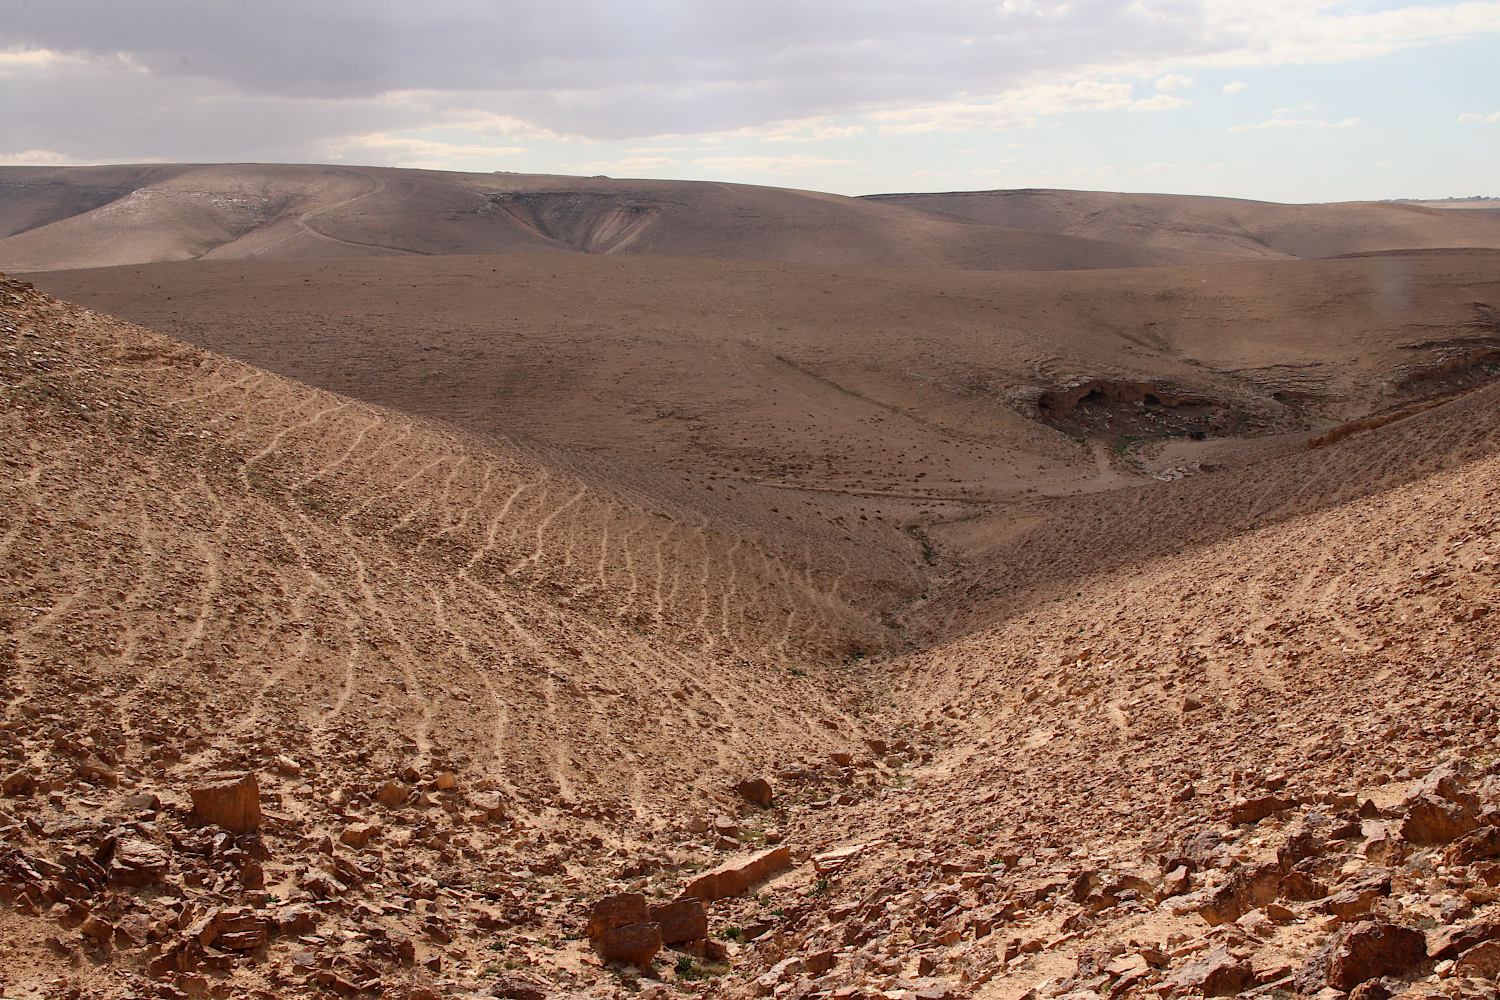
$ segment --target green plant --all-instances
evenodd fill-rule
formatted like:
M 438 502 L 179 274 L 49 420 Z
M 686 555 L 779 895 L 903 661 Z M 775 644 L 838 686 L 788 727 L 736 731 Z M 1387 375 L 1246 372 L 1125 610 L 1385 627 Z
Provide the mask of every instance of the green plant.
M 679 955 L 675 962 L 675 971 L 678 978 L 685 981 L 698 981 L 710 978 L 715 973 L 709 969 L 697 965 L 689 955 Z
M 739 926 L 731 924 L 726 926 L 720 931 L 719 935 L 720 939 L 736 941 L 740 940 L 743 935 L 743 930 Z
M 816 896 L 820 896 L 827 895 L 830 887 L 829 879 L 825 877 L 820 877 L 814 884 L 809 895 Z

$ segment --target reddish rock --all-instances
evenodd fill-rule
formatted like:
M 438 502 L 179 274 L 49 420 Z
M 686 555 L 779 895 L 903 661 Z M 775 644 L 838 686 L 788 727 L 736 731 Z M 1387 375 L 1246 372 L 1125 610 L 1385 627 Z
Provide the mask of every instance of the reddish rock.
M 250 951 L 265 945 L 268 941 L 270 927 L 267 919 L 247 909 L 242 909 L 225 915 L 220 928 L 220 932 L 214 941 L 215 947 L 236 951 Z
M 1491 918 L 1473 922 L 1462 928 L 1448 928 L 1437 933 L 1429 940 L 1427 952 L 1429 958 L 1440 960 L 1454 958 L 1480 943 L 1500 939 L 1500 919 Z
M 347 827 L 340 833 L 339 841 L 347 846 L 358 848 L 364 847 L 381 829 L 378 825 L 363 823 L 355 823 Z
M 1479 820 L 1464 807 L 1447 799 L 1429 794 L 1418 797 L 1408 808 L 1401 827 L 1401 836 L 1411 843 L 1424 843 L 1447 844 L 1479 828 Z
M 1267 863 L 1251 868 L 1241 869 L 1224 885 L 1215 890 L 1207 891 L 1196 907 L 1197 911 L 1212 926 L 1234 921 L 1248 912 L 1275 900 L 1282 880 L 1280 865 L 1273 863 Z
M 1185 894 L 1191 890 L 1192 886 L 1191 873 L 1187 865 L 1179 865 L 1171 870 L 1164 876 L 1160 892 L 1160 898 L 1165 899 Z
M 1292 808 L 1296 805 L 1295 800 L 1268 795 L 1239 799 L 1231 805 L 1227 821 L 1233 825 L 1255 823 L 1276 813 Z
M 611 928 L 591 940 L 596 952 L 607 962 L 616 962 L 635 966 L 644 969 L 648 967 L 652 959 L 661 948 L 663 943 L 660 925 L 652 922 L 638 922 Z
M 1449 865 L 1464 866 L 1480 861 L 1500 856 L 1500 827 L 1488 826 L 1471 833 L 1456 842 L 1451 844 L 1445 853 L 1445 860 Z
M 94 939 L 101 944 L 108 944 L 114 936 L 114 926 L 95 914 L 91 914 L 83 920 L 80 929 L 82 933 Z
M 1286 875 L 1280 882 L 1278 888 L 1279 898 L 1291 901 L 1310 901 L 1324 898 L 1328 893 L 1327 887 L 1306 873 L 1294 870 Z
M 1400 973 L 1427 959 L 1427 944 L 1420 931 L 1383 922 L 1363 921 L 1342 930 L 1317 952 L 1298 975 L 1298 985 L 1303 993 L 1312 994 L 1326 986 L 1346 992 L 1366 981 Z
M 395 780 L 387 780 L 376 791 L 376 801 L 388 808 L 395 808 L 404 804 L 408 798 L 409 792 L 407 788 Z
M 143 887 L 161 880 L 168 872 L 170 858 L 167 851 L 149 842 L 136 838 L 130 838 L 118 843 L 109 864 L 109 880 L 111 885 L 129 887 Z
M 258 784 L 254 772 L 210 775 L 205 783 L 189 789 L 193 805 L 192 819 L 199 824 L 211 824 L 233 833 L 243 833 L 256 829 L 262 821 Z
M 764 807 L 770 807 L 774 798 L 772 786 L 766 778 L 756 776 L 740 782 L 735 786 L 735 791 L 748 802 Z
M 500 794 L 492 792 L 479 792 L 470 794 L 466 797 L 469 805 L 483 814 L 489 820 L 495 823 L 506 818 L 506 802 Z
M 1473 767 L 1466 761 L 1459 759 L 1444 763 L 1435 768 L 1417 783 L 1408 801 L 1424 795 L 1435 796 L 1458 804 L 1470 812 L 1477 812 L 1479 804 L 1477 797 L 1467 791 L 1467 786 L 1473 773 Z
M 707 902 L 739 895 L 752 885 L 791 865 L 790 846 L 782 846 L 768 850 L 730 859 L 716 868 L 701 874 L 688 883 L 678 898 L 694 898 Z
M 1300 862 L 1308 858 L 1321 855 L 1327 846 L 1311 831 L 1303 830 L 1289 837 L 1286 843 L 1278 850 L 1277 859 L 1282 868 L 1289 872 Z
M 618 893 L 604 896 L 593 905 L 586 927 L 586 934 L 591 938 L 598 937 L 608 930 L 629 924 L 647 922 L 651 920 L 649 909 L 645 897 L 639 893 Z
M 649 921 L 659 924 L 663 943 L 670 946 L 707 937 L 708 921 L 706 911 L 702 902 L 696 899 L 680 899 L 662 904 L 649 905 Z
M 1453 968 L 1453 975 L 1463 978 L 1494 980 L 1500 976 L 1500 941 L 1491 940 L 1474 946 L 1457 959 Z
M 1239 993 L 1254 982 L 1254 970 L 1249 962 L 1231 955 L 1225 947 L 1219 947 L 1211 952 L 1189 962 L 1165 982 L 1181 990 L 1197 990 L 1210 997 L 1231 996 Z
M 1322 901 L 1320 909 L 1346 920 L 1369 912 L 1377 900 L 1390 894 L 1393 877 L 1389 869 L 1375 868 L 1366 871 L 1357 878 L 1339 887 L 1339 891 Z
M 497 977 L 493 983 L 483 991 L 491 996 L 505 1000 L 547 1000 L 546 991 L 537 984 L 513 975 Z
M 7 774 L 0 782 L 0 791 L 6 796 L 28 796 L 32 794 L 36 785 L 34 777 L 29 770 L 22 768 Z

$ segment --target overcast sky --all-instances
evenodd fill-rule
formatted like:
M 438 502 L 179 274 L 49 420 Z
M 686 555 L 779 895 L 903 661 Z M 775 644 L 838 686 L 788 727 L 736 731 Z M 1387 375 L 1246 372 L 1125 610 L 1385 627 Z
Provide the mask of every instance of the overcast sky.
M 1500 195 L 1500 0 L 1402 3 L 1307 0 L 1076 0 L 1072 2 L 937 0 L 508 0 L 344 0 L 0 0 L 0 164 L 165 161 L 317 162 L 743 181 L 857 194 L 890 191 L 1050 187 L 1219 194 L 1285 201 Z

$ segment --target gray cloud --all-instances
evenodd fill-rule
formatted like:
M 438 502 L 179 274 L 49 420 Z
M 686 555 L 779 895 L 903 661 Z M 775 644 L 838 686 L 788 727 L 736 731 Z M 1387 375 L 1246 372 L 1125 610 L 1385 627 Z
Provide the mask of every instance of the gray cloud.
M 982 101 L 1025 86 L 1205 65 L 1274 62 L 1281 38 L 1312 60 L 1336 37 L 1341 59 L 1377 51 L 1392 38 L 1419 40 L 1427 22 L 1434 36 L 1455 33 L 1440 13 L 1465 9 L 1458 23 L 1500 24 L 1500 1 L 1470 0 L 1455 7 L 1404 8 L 1400 17 L 1316 6 L 1301 0 L 1174 0 L 1045 2 L 1041 0 L 759 0 L 753 4 L 707 0 L 515 0 L 511 1 L 265 0 L 254 5 L 213 0 L 11 0 L 0 40 L 0 52 L 45 49 L 71 57 L 48 68 L 0 69 L 0 99 L 7 103 L 8 148 L 61 150 L 74 157 L 307 158 L 341 137 L 438 124 L 469 113 L 509 116 L 552 134 L 597 139 L 721 131 L 810 117 L 920 108 L 957 100 Z
M 185 0 L 89 0 L 60 4 L 30 0 L 8 16 L 6 43 L 107 57 L 122 52 L 154 76 L 177 79 L 184 85 L 219 84 L 259 96 L 350 99 L 412 89 L 480 94 L 491 110 L 519 113 L 555 130 L 603 136 L 732 127 L 783 118 L 845 111 L 894 100 L 921 102 L 941 99 L 956 92 L 1003 89 L 1039 71 L 1184 51 L 1201 36 L 1201 18 L 1189 4 L 1170 10 L 1087 0 L 1048 10 L 1038 5 L 950 1 L 939 3 L 772 0 L 755 4 L 657 0 L 628 4 L 578 0 L 492 4 L 444 0 L 419 4 L 267 1 L 252 5 Z

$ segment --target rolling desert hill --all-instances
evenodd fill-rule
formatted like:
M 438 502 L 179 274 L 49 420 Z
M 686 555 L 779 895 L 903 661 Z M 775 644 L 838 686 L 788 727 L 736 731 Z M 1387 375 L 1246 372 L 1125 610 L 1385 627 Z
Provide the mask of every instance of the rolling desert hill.
M 1303 206 L 1018 192 L 1020 220 L 959 219 L 948 209 L 730 186 L 494 176 L 315 167 L 155 167 L 0 171 L 6 252 L 32 253 L 30 280 L 0 279 L 0 997 L 783 998 L 787 1000 L 1156 1000 L 1239 995 L 1272 1000 L 1493 1000 L 1500 963 L 1500 616 L 1500 250 L 1484 244 L 1485 211 L 1393 205 Z M 985 192 L 964 210 L 1001 211 Z
M 1263 259 L 1314 259 L 1395 250 L 1496 246 L 1500 235 L 1500 218 L 1491 210 L 1464 211 L 1422 204 L 1392 202 L 1291 205 L 1212 197 L 1031 189 L 999 191 L 874 195 L 867 200 L 915 209 L 941 216 L 1043 234 L 1113 241 L 1136 245 Z
M 671 993 L 1009 996 L 1160 984 L 1187 995 L 1258 983 L 1304 994 L 1360 974 L 1471 988 L 1425 956 L 1452 939 L 1467 960 L 1491 913 L 1486 832 L 1500 797 L 1494 762 L 1496 387 L 1478 388 L 1320 447 L 1251 452 L 1215 471 L 1094 496 L 1060 498 L 1020 530 L 1043 547 L 1025 594 L 917 652 L 828 657 L 871 640 L 873 609 L 846 601 L 859 582 L 829 577 L 819 553 L 723 511 L 712 524 L 556 448 L 455 430 L 299 384 L 6 283 L 4 305 L 5 629 L 4 931 L 13 948 L 6 989 L 27 996 L 57 975 L 101 996 L 160 982 L 172 989 L 621 996 L 640 987 L 597 965 L 583 931 L 591 902 L 616 891 L 670 899 L 699 869 L 769 842 L 790 845 L 792 865 L 749 894 L 710 905 L 710 944 L 654 973 Z M 263 811 L 255 831 L 236 837 L 195 826 L 191 791 L 224 770 L 257 774 Z M 1352 972 L 1318 955 L 1385 926 L 1430 930 L 1419 957 L 1376 956 Z M 1157 555 L 1143 534 L 1222 509 L 1235 527 Z M 752 773 L 770 778 L 768 808 L 737 799 L 734 782 Z M 1044 560 L 1068 529 L 1094 558 Z
M 36 168 L 0 167 L 0 269 L 34 271 L 171 260 L 446 255 L 488 253 L 626 254 L 741 258 L 875 266 L 1052 269 L 1146 266 L 1219 259 L 1214 255 L 1004 229 L 836 195 L 734 184 L 452 172 L 381 168 L 250 164 Z
M 1290 439 L 1295 445 L 1331 426 L 1415 404 L 1490 378 L 1500 359 L 1500 252 L 1475 250 L 1320 261 L 1079 272 L 908 271 L 683 259 L 510 256 L 399 260 L 193 262 L 33 275 L 59 295 L 310 384 L 486 434 L 521 434 L 649 472 L 658 490 L 674 483 L 690 506 L 715 497 L 749 517 L 768 515 L 788 526 L 821 525 L 839 545 L 908 560 L 915 533 L 952 520 L 1001 538 L 1035 499 L 1145 484 Z M 943 548 L 963 562 L 970 544 L 956 528 Z M 979 516 L 999 503 L 1001 517 Z

